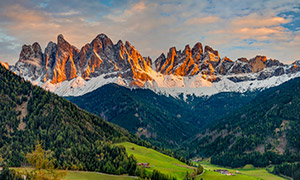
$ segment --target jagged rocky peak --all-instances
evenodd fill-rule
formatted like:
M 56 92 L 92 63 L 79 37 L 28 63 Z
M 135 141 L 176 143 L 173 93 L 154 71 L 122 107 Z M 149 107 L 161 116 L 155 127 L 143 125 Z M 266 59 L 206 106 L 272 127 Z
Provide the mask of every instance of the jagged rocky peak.
M 205 52 L 209 52 L 214 54 L 215 56 L 219 56 L 219 54 L 217 50 L 215 50 L 209 46 L 205 46 L 204 50 L 205 48 Z
M 226 75 L 229 71 L 232 66 L 233 66 L 234 62 L 226 56 L 222 59 L 221 63 L 217 66 L 217 72 L 222 75 Z
M 182 52 L 186 55 L 190 55 L 191 53 L 191 49 L 189 45 L 186 45 L 184 51 Z
M 204 69 L 205 74 L 215 74 L 214 68 L 216 68 L 219 64 L 221 60 L 221 59 L 217 50 L 215 50 L 209 46 L 205 46 L 204 50 L 203 61 L 202 59 L 201 69 Z
M 125 45 L 120 39 L 115 45 L 109 37 L 104 34 L 99 34 L 93 39 L 91 43 L 85 45 L 81 50 L 75 60 L 78 75 L 85 79 L 89 79 L 92 77 L 96 77 L 102 74 L 113 73 L 109 75 L 105 75 L 106 78 L 119 77 L 135 79 L 148 79 L 140 75 L 140 71 L 148 71 L 151 67 L 151 58 L 145 58 L 136 50 L 134 46 L 127 41 L 126 40 Z
M 46 47 L 45 49 L 44 56 L 44 61 L 43 65 L 45 66 L 45 70 L 47 70 L 49 68 L 53 68 L 55 61 L 57 49 L 57 44 L 51 41 L 50 41 Z
M 192 56 L 194 60 L 194 61 L 198 61 L 202 58 L 203 54 L 203 47 L 201 43 L 199 42 L 197 43 L 196 43 L 192 49 Z
M 277 60 L 269 59 L 268 60 L 266 56 L 257 55 L 256 57 L 249 60 L 248 62 L 251 66 L 252 72 L 258 72 L 262 70 L 267 67 L 278 66 L 283 66 L 283 63 L 282 63 Z
M 164 53 L 163 53 L 155 60 L 154 65 L 155 63 L 155 70 L 159 72 L 160 72 L 162 67 L 166 60 L 166 57 Z
M 266 65 L 265 63 L 267 59 L 266 56 L 257 56 L 254 58 L 250 59 L 248 63 L 252 66 L 251 67 L 252 72 L 258 72 L 264 69 L 265 67 L 266 69 Z
M 65 37 L 61 34 L 60 33 L 57 37 L 57 42 L 58 44 L 62 44 L 68 42 L 63 38 Z
M 43 60 L 44 58 L 40 45 L 36 42 L 31 45 L 23 45 L 19 57 L 19 59 L 15 65 L 10 69 L 14 72 L 20 75 L 29 77 L 32 79 L 30 80 L 35 80 L 39 77 L 40 77 L 43 71 Z
M 196 63 L 202 56 L 202 47 L 201 43 L 197 43 L 193 48 L 192 50 L 189 45 L 186 45 L 184 50 L 181 53 L 181 50 L 177 51 L 175 47 L 171 47 L 168 53 L 166 58 L 164 54 L 162 54 L 157 58 L 155 62 L 155 66 L 157 71 L 163 74 L 172 74 L 182 76 L 189 76 L 197 74 L 199 71 L 199 69 Z
M 46 72 L 43 78 L 43 81 L 51 80 L 53 84 L 62 82 L 66 80 L 70 80 L 76 77 L 77 77 L 77 72 L 74 60 L 78 54 L 79 53 L 77 48 L 73 46 L 66 40 L 62 34 L 61 34 L 57 36 L 57 44 L 55 45 L 54 43 L 50 42 L 46 48 L 45 53 L 45 68 Z
M 224 62 L 233 62 L 231 59 L 226 56 L 221 60 Z
M 97 50 L 97 54 L 98 53 L 105 51 L 105 49 L 108 49 L 108 51 L 113 47 L 113 43 L 111 39 L 106 35 L 102 33 L 102 34 L 97 35 L 94 40 L 93 40 L 91 44 L 93 45 L 95 50 Z
M 118 48 L 119 46 L 119 48 L 124 46 L 124 44 L 122 40 L 119 40 L 116 45 Z
M 42 61 L 43 55 L 40 45 L 36 42 L 31 45 L 23 45 L 22 48 L 21 52 L 19 56 L 19 62 L 27 63 L 36 66 L 40 66 L 42 65 Z
M 225 56 L 221 59 L 218 51 L 209 46 L 204 46 L 198 41 L 194 46 L 186 45 L 183 50 L 177 50 L 173 46 L 166 52 L 161 54 L 154 62 L 148 57 L 142 56 L 134 46 L 127 41 L 118 41 L 115 45 L 110 38 L 104 34 L 99 34 L 95 38 L 80 49 L 80 51 L 69 43 L 62 35 L 57 35 L 57 43 L 49 42 L 43 53 L 39 44 L 35 43 L 31 45 L 24 45 L 20 54 L 20 58 L 17 64 L 10 68 L 15 72 L 32 81 L 38 81 L 42 84 L 56 84 L 67 80 L 69 81 L 77 77 L 84 84 L 89 82 L 81 79 L 88 80 L 95 77 L 103 78 L 108 82 L 117 80 L 120 83 L 129 86 L 150 87 L 158 85 L 161 87 L 177 84 L 167 82 L 169 78 L 174 76 L 161 76 L 164 75 L 171 75 L 190 77 L 188 78 L 175 77 L 179 79 L 193 79 L 193 76 L 199 74 L 195 78 L 202 78 L 213 83 L 219 81 L 223 78 L 236 82 L 247 81 L 255 79 L 262 80 L 271 77 L 300 71 L 300 63 L 298 62 L 291 65 L 284 65 L 277 60 L 268 59 L 264 56 L 257 56 L 251 59 L 244 58 L 240 58 L 234 61 Z M 161 74 L 156 74 L 152 69 Z M 196 87 L 198 83 L 192 85 Z M 50 82 L 44 83 L 46 81 Z
M 239 58 L 236 60 L 246 63 L 248 63 L 248 59 L 243 57 Z
M 176 47 L 171 47 L 169 50 L 168 55 L 167 53 L 167 58 L 174 58 L 177 54 Z
M 62 34 L 59 34 L 57 37 L 57 44 L 58 50 L 61 50 L 65 52 L 69 52 L 74 51 L 72 50 L 78 51 L 76 47 L 71 45 L 64 37 Z
M 0 65 L 1 65 L 8 70 L 9 68 L 9 64 L 6 62 L 4 62 L 0 61 Z

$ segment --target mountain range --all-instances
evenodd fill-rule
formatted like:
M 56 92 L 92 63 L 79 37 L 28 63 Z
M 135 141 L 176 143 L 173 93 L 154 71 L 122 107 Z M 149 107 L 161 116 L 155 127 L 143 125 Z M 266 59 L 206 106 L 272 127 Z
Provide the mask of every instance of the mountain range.
M 58 35 L 57 39 L 57 43 L 49 42 L 43 53 L 40 44 L 24 45 L 22 48 L 19 59 L 15 65 L 9 67 L 12 71 L 30 81 L 34 84 L 56 93 L 61 96 L 76 96 L 83 95 L 96 89 L 106 84 L 114 83 L 131 88 L 144 88 L 149 89 L 157 93 L 177 97 L 181 94 L 186 95 L 204 96 L 216 94 L 220 92 L 244 92 L 267 88 L 278 85 L 299 75 L 300 67 L 299 69 L 300 62 L 296 61 L 289 65 L 284 64 L 277 60 L 272 59 L 259 55 L 251 59 L 243 58 L 239 58 L 234 61 L 226 57 L 221 58 L 218 52 L 209 46 L 203 47 L 201 43 L 196 43 L 192 48 L 187 44 L 182 52 L 172 46 L 167 54 L 162 53 L 159 57 L 152 61 L 150 57 L 144 57 L 127 40 L 124 44 L 120 39 L 115 45 L 110 38 L 104 34 L 100 34 L 94 39 L 79 50 L 64 39 L 63 35 Z

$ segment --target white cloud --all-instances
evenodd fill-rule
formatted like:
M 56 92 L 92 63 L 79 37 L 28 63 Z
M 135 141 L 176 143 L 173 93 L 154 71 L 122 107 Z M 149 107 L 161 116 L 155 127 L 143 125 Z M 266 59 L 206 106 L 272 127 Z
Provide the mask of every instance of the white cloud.
M 194 1 L 190 0 L 183 1 L 133 0 L 128 3 L 117 1 L 112 1 L 112 6 L 108 6 L 92 1 L 81 1 L 77 0 L 64 3 L 58 0 L 48 1 L 49 6 L 35 6 L 33 2 L 19 0 L 17 3 L 0 2 L 0 26 L 5 34 L 16 39 L 15 44 L 21 44 L 14 52 L 10 51 L 4 56 L 4 52 L 0 52 L 0 57 L 10 57 L 9 62 L 13 63 L 17 60 L 22 44 L 30 44 L 37 41 L 44 47 L 50 41 L 56 41 L 56 36 L 62 33 L 73 44 L 79 48 L 90 41 L 100 33 L 106 33 L 115 43 L 120 39 L 129 41 L 145 56 L 151 56 L 154 60 L 161 52 L 165 52 L 172 46 L 176 46 L 179 50 L 187 44 L 193 45 L 199 41 L 219 50 L 221 56 L 228 56 L 233 59 L 243 56 L 249 57 L 262 54 L 283 60 L 300 59 L 300 52 L 297 50 L 300 44 L 299 31 L 291 31 L 282 25 L 293 22 L 293 17 L 278 14 L 288 11 L 297 11 L 300 4 L 299 0 L 280 0 L 264 1 L 254 0 L 248 1 L 226 0 L 222 2 L 215 0 Z M 248 44 L 249 39 L 254 42 Z

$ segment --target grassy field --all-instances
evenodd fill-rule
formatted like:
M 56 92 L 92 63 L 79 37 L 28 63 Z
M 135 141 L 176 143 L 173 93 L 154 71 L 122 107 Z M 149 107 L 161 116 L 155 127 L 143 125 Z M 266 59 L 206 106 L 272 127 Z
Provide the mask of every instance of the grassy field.
M 202 176 L 198 176 L 197 180 L 203 178 L 203 180 L 228 180 L 226 179 L 233 180 L 241 179 L 246 180 L 284 180 L 284 179 L 278 176 L 268 173 L 266 169 L 264 168 L 255 168 L 251 165 L 246 165 L 244 168 L 238 169 L 233 169 L 221 167 L 211 164 L 207 161 L 203 161 L 199 163 L 204 167 L 205 171 Z M 217 169 L 226 169 L 235 174 L 235 176 L 227 176 L 213 171 Z M 240 174 L 236 174 L 237 170 L 241 173 Z
M 136 158 L 138 162 L 149 163 L 150 163 L 150 168 L 146 168 L 147 172 L 151 172 L 155 169 L 156 169 L 165 174 L 172 175 L 173 177 L 177 177 L 179 179 L 183 179 L 187 171 L 192 172 L 194 172 L 193 171 L 192 167 L 187 168 L 187 165 L 174 158 L 167 156 L 152 149 L 147 148 L 133 144 L 128 142 L 124 142 L 117 145 L 122 145 L 125 147 L 128 154 L 133 154 Z
M 68 173 L 65 179 L 68 180 L 97 180 L 101 179 L 106 180 L 135 180 L 138 178 L 132 177 L 131 177 L 123 175 L 122 176 L 112 175 L 100 173 L 92 172 L 74 171 L 68 171 Z
M 156 169 L 165 174 L 167 174 L 177 178 L 179 180 L 183 178 L 187 171 L 193 172 L 192 168 L 183 163 L 178 160 L 160 153 L 152 149 L 147 148 L 127 142 L 116 144 L 117 145 L 122 145 L 125 147 L 128 154 L 133 154 L 136 158 L 138 162 L 150 163 L 150 168 L 146 168 L 146 171 L 149 173 Z M 199 162 L 204 168 L 205 172 L 201 175 L 197 176 L 197 180 L 203 179 L 204 180 L 262 180 L 284 180 L 283 178 L 274 175 L 267 172 L 266 168 L 255 168 L 251 165 L 247 165 L 243 168 L 237 169 L 226 168 L 211 164 L 208 160 Z M 124 175 L 120 176 L 100 173 L 95 172 L 75 171 L 68 171 L 65 180 L 94 180 L 98 179 L 113 180 L 133 180 L 138 178 Z M 231 172 L 235 174 L 235 176 L 227 176 L 214 171 L 218 169 L 226 169 Z M 12 168 L 18 171 L 22 171 L 26 168 Z M 238 170 L 240 174 L 235 173 Z
M 66 174 L 65 180 L 100 180 L 98 179 L 105 180 L 137 180 L 138 178 L 136 177 L 132 177 L 124 175 L 113 175 L 101 173 L 94 172 L 80 171 L 67 171 L 67 176 Z M 28 171 L 32 170 L 32 168 L 11 168 L 13 169 L 20 172 L 27 170 Z

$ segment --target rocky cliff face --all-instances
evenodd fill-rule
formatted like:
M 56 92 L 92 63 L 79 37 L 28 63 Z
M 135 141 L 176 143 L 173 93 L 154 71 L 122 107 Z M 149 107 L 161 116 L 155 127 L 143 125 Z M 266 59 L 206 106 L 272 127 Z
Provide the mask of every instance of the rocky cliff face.
M 191 50 L 188 44 L 183 51 L 177 51 L 175 47 L 171 47 L 167 55 L 161 54 L 155 61 L 156 71 L 166 75 L 172 74 L 182 76 L 187 76 L 187 77 L 199 74 L 205 79 L 211 82 L 215 82 L 220 80 L 219 76 L 226 75 L 232 75 L 236 74 L 243 75 L 249 73 L 257 73 L 262 72 L 260 78 L 260 79 L 264 79 L 264 78 L 283 74 L 283 68 L 284 64 L 280 63 L 278 60 L 268 59 L 264 56 L 257 56 L 249 60 L 245 58 L 239 58 L 234 62 L 230 59 L 228 57 L 220 58 L 218 51 L 206 45 L 203 53 L 202 44 L 197 42 Z M 274 72 L 266 74 L 263 70 L 272 67 L 276 67 Z M 245 78 L 239 78 L 235 77 L 231 79 L 236 82 L 246 80 Z M 289 70 L 292 72 L 297 72 L 294 70 Z
M 188 44 L 183 51 L 184 52 L 178 51 L 177 52 L 175 47 L 170 48 L 169 53 L 168 51 L 167 58 L 163 53 L 155 62 L 156 71 L 166 75 L 172 74 L 180 76 L 192 76 L 198 73 L 199 71 L 198 67 L 196 63 L 200 58 L 202 54 L 202 46 L 201 44 L 201 48 L 197 49 L 197 46 L 195 45 L 192 50 Z
M 144 72 L 148 72 L 151 68 L 152 63 L 150 57 L 144 58 L 128 41 L 124 44 L 121 40 L 115 45 L 105 34 L 99 34 L 92 42 L 87 44 L 79 50 L 64 39 L 63 35 L 59 35 L 57 38 L 57 43 L 49 42 L 45 49 L 45 53 L 43 53 L 39 44 L 35 43 L 32 45 L 23 45 L 18 62 L 12 69 L 12 70 L 19 73 L 20 75 L 28 77 L 32 81 L 38 80 L 39 77 L 42 82 L 50 81 L 53 85 L 67 80 L 71 80 L 77 77 L 81 77 L 87 80 L 93 77 L 96 77 L 104 74 L 111 73 L 108 77 L 125 77 L 126 79 L 130 79 L 131 84 L 134 85 L 143 86 L 145 82 L 152 78 Z
M 121 40 L 115 45 L 105 34 L 100 34 L 89 44 L 87 44 L 82 48 L 76 61 L 77 67 L 81 74 L 84 79 L 88 79 L 92 77 L 96 77 L 102 74 L 110 73 L 115 71 L 115 75 L 110 75 L 110 77 L 124 77 L 128 79 L 132 79 L 132 82 L 143 86 L 143 82 L 147 81 L 150 77 L 144 77 L 142 72 L 148 72 L 151 67 L 151 62 L 150 58 L 143 58 L 139 52 L 128 42 L 126 40 L 125 45 Z M 141 80 L 141 84 L 137 82 Z
M 43 53 L 39 44 L 25 45 L 22 48 L 19 59 L 15 66 L 11 66 L 11 70 L 31 81 L 48 89 L 55 92 L 60 88 L 57 93 L 62 95 L 68 92 L 76 93 L 90 91 L 107 83 L 115 82 L 128 87 L 144 87 L 156 90 L 160 88 L 171 89 L 181 89 L 180 92 L 189 92 L 188 88 L 196 89 L 202 87 L 212 87 L 216 84 L 217 88 L 213 92 L 218 92 L 225 88 L 228 91 L 242 89 L 245 91 L 250 88 L 256 88 L 264 86 L 261 82 L 254 87 L 251 82 L 255 80 L 263 81 L 273 77 L 286 76 L 290 79 L 290 74 L 297 74 L 300 70 L 300 65 L 299 60 L 291 65 L 282 64 L 277 60 L 269 59 L 264 56 L 257 56 L 251 59 L 241 58 L 234 61 L 227 57 L 221 58 L 218 51 L 209 46 L 204 47 L 200 42 L 196 43 L 192 48 L 187 44 L 183 50 L 178 50 L 174 47 L 170 48 L 167 54 L 162 53 L 153 63 L 149 57 L 143 57 L 127 40 L 124 44 L 120 39 L 115 45 L 111 39 L 104 34 L 100 34 L 88 43 L 79 50 L 64 39 L 63 35 L 57 36 L 57 43 L 49 42 Z M 247 87 L 239 87 L 235 85 L 240 82 L 246 82 Z M 198 90 L 193 90 L 189 93 L 198 93 Z M 283 82 L 282 78 L 275 81 Z M 62 86 L 66 86 L 65 90 Z

